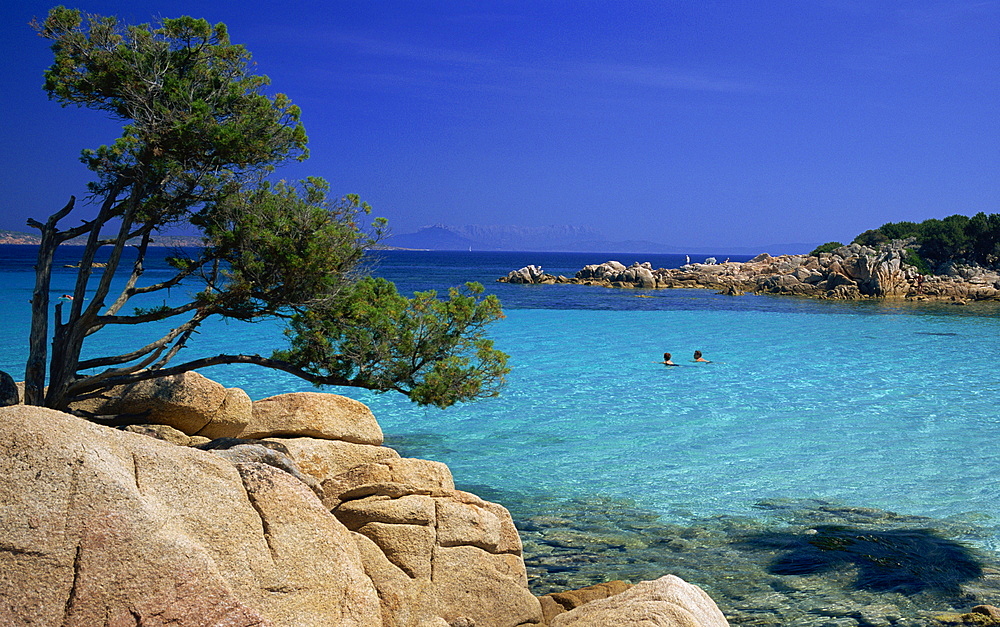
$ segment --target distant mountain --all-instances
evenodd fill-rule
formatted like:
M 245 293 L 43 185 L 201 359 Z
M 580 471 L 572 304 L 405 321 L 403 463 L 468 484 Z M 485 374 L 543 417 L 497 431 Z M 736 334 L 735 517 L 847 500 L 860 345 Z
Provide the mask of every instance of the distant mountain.
M 787 254 L 807 254 L 819 244 L 802 243 L 783 244 L 755 247 L 732 246 L 724 247 L 684 247 L 662 244 L 645 240 L 608 240 L 596 229 L 589 227 L 559 226 L 546 226 L 528 227 L 495 225 L 491 226 L 471 225 L 458 227 L 438 224 L 422 227 L 415 233 L 392 235 L 382 242 L 380 247 L 424 250 L 527 251 L 556 252 L 717 255 L 754 255 L 764 252 L 774 255 Z M 169 247 L 197 247 L 202 245 L 199 236 L 157 236 L 151 245 Z M 41 242 L 37 234 L 0 230 L 0 244 L 21 244 L 36 245 Z M 72 245 L 85 245 L 85 238 L 77 238 L 66 243 Z
M 472 248 L 483 249 L 480 241 L 469 238 L 447 227 L 441 226 L 430 226 L 422 228 L 415 233 L 390 236 L 381 242 L 387 246 L 403 248 L 437 250 L 466 250 Z
M 716 254 L 755 255 L 762 252 L 767 252 L 773 255 L 786 254 L 806 254 L 819 244 L 779 244 L 761 247 L 683 247 L 642 240 L 609 240 L 603 237 L 600 231 L 591 227 L 557 226 L 526 227 L 507 225 L 480 225 L 452 226 L 439 224 L 422 227 L 413 233 L 392 235 L 383 242 L 386 246 L 424 250 L 530 251 L 563 252 L 601 252 L 663 254 Z

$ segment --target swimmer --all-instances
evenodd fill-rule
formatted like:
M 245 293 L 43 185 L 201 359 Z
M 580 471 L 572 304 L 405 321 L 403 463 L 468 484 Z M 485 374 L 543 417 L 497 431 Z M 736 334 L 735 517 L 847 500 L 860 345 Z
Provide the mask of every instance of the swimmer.
M 698 350 L 697 349 L 694 353 L 694 362 L 712 363 L 711 361 L 707 360 L 702 357 L 702 352 Z
M 663 353 L 663 362 L 660 362 L 667 366 L 678 366 L 678 364 L 674 363 L 671 358 L 672 357 L 670 353 Z
M 73 296 L 68 294 L 64 294 L 60 296 L 57 298 L 60 300 L 73 300 Z

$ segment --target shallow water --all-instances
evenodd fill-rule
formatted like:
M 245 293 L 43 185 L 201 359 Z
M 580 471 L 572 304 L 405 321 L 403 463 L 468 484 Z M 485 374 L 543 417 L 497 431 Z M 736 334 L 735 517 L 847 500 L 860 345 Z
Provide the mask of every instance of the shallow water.
M 992 444 L 1000 426 L 1000 389 L 995 360 L 1000 351 L 1000 317 L 996 308 L 808 301 L 789 297 L 723 296 L 700 290 L 645 292 L 574 286 L 519 286 L 494 283 L 498 276 L 529 263 L 540 263 L 548 272 L 570 274 L 585 263 L 598 263 L 614 256 L 525 253 L 383 253 L 379 273 L 397 281 L 403 291 L 445 287 L 467 280 L 480 280 L 503 299 L 508 317 L 495 328 L 496 345 L 511 355 L 512 374 L 501 398 L 444 410 L 419 408 L 398 397 L 340 390 L 371 405 L 390 443 L 404 454 L 447 462 L 460 487 L 492 486 L 514 512 L 542 498 L 622 501 L 659 517 L 659 525 L 690 525 L 719 516 L 765 521 L 770 514 L 761 501 L 811 499 L 972 525 L 961 540 L 978 550 L 1000 551 L 1000 508 L 995 479 L 1000 471 L 1000 452 Z M 0 368 L 18 376 L 23 369 L 30 273 L 21 251 L 0 250 L 0 280 L 8 295 L 0 337 L 7 348 L 0 357 Z M 264 354 L 277 346 L 275 325 L 208 324 L 190 351 L 204 355 L 239 347 Z M 212 368 L 205 373 L 229 386 L 243 386 L 253 398 L 312 387 L 289 376 L 253 368 Z M 682 367 L 668 368 L 656 363 L 667 350 Z M 653 258 L 655 265 L 680 265 L 682 257 Z M 689 361 L 696 348 L 714 363 L 698 364 Z M 54 292 L 69 291 L 68 279 L 60 273 Z M 100 344 L 116 347 L 125 337 L 111 334 Z

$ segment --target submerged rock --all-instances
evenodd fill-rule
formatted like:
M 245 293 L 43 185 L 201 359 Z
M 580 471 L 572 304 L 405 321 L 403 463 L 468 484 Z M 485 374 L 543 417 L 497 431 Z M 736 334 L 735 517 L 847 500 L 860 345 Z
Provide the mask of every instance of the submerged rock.
M 979 604 L 996 604 L 1000 597 L 1000 557 L 972 547 L 988 540 L 993 530 L 954 520 L 938 520 L 809 499 L 760 501 L 757 516 L 714 516 L 707 518 L 678 514 L 678 522 L 668 522 L 628 501 L 603 498 L 575 499 L 499 496 L 510 507 L 523 537 L 525 561 L 533 590 L 539 595 L 615 579 L 634 581 L 654 579 L 666 571 L 702 588 L 714 599 L 731 624 L 815 627 L 827 625 L 886 625 L 910 627 L 940 625 L 933 617 L 949 612 L 960 614 Z

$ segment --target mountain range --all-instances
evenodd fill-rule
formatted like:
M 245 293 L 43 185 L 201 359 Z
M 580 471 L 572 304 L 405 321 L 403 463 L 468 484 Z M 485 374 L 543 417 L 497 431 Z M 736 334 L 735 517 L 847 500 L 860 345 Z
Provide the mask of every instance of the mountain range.
M 773 255 L 808 253 L 816 247 L 816 243 L 789 243 L 755 247 L 738 246 L 718 247 L 686 247 L 658 243 L 646 240 L 612 240 L 604 237 L 600 231 L 591 227 L 565 226 L 538 226 L 528 227 L 508 225 L 477 225 L 455 226 L 439 224 L 422 227 L 412 233 L 392 235 L 382 242 L 389 247 L 424 250 L 526 251 L 565 252 L 603 252 L 665 254 L 712 254 L 721 253 L 754 255 L 764 251 Z
M 556 252 L 604 252 L 650 254 L 719 254 L 752 255 L 764 252 L 774 255 L 807 253 L 817 247 L 816 243 L 789 243 L 755 247 L 735 246 L 700 247 L 668 245 L 645 240 L 612 240 L 602 236 L 600 231 L 591 227 L 565 226 L 539 226 L 527 227 L 508 225 L 480 225 L 452 226 L 440 224 L 418 228 L 416 232 L 389 236 L 382 243 L 383 247 L 420 250 L 457 251 L 533 251 Z M 195 236 L 161 236 L 156 237 L 153 245 L 173 247 L 198 247 L 202 240 Z M 37 234 L 0 230 L 0 244 L 38 244 L 40 240 Z M 80 245 L 85 243 L 84 237 L 67 243 Z

